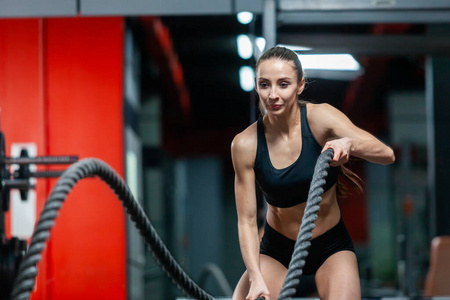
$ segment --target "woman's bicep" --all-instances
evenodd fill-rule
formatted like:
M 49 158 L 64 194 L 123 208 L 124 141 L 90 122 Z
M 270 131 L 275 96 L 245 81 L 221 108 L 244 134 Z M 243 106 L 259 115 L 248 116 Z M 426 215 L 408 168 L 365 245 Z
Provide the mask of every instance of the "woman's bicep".
M 340 138 L 345 137 L 357 138 L 363 140 L 377 140 L 373 135 L 357 126 L 343 113 L 339 110 L 330 105 L 326 104 L 322 104 L 320 109 L 316 112 L 316 116 L 317 122 L 320 122 L 320 126 L 323 132 L 328 133 L 326 137 L 328 139 Z
M 252 161 L 254 161 L 254 157 L 248 149 L 238 141 L 239 142 L 233 142 L 232 149 L 232 159 L 235 172 L 235 192 L 236 206 L 239 222 L 251 222 L 256 221 L 257 208 L 256 205 L 255 182 L 255 178 Z
M 330 134 L 327 140 L 331 140 L 345 138 L 349 143 L 351 151 L 349 154 L 375 163 L 388 164 L 395 161 L 395 157 L 391 148 L 370 133 L 354 125 L 347 116 L 338 110 L 333 108 L 331 110 L 328 106 L 328 110 L 325 110 L 326 117 L 324 122 L 326 127 L 329 128 Z
M 256 222 L 257 212 L 257 208 L 255 188 L 255 179 L 253 169 L 251 170 L 246 170 L 236 173 L 235 180 L 235 192 L 236 206 L 238 217 L 239 223 L 251 223 Z
M 355 138 L 361 140 L 369 140 L 378 141 L 378 140 L 375 136 L 351 123 L 351 121 L 347 119 L 349 121 L 340 123 L 333 127 L 331 131 L 334 137 L 335 138 L 339 138 L 346 137 Z

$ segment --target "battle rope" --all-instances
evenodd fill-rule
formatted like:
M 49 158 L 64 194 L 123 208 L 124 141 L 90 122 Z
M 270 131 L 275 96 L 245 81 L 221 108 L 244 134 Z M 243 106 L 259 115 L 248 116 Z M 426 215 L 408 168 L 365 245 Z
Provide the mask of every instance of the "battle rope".
M 153 252 L 154 255 L 170 278 L 188 295 L 196 299 L 205 299 L 212 300 L 213 298 L 194 283 L 175 260 L 170 253 L 160 238 L 139 204 L 134 198 L 128 187 L 121 177 L 108 165 L 102 161 L 97 159 L 84 159 L 70 166 L 63 174 L 58 181 L 44 207 L 34 232 L 27 252 L 20 265 L 16 279 L 11 294 L 11 300 L 17 300 L 28 299 L 34 286 L 37 273 L 37 264 L 41 259 L 41 254 L 50 235 L 50 231 L 61 207 L 68 194 L 79 180 L 93 175 L 97 175 L 111 187 L 118 197 L 123 203 L 123 205 L 143 237 L 145 242 Z
M 166 273 L 187 295 L 196 299 L 214 300 L 214 298 L 201 289 L 183 270 L 170 253 L 160 238 L 143 210 L 132 194 L 124 181 L 109 165 L 98 159 L 91 158 L 82 160 L 74 164 L 64 172 L 58 181 L 44 207 L 34 232 L 27 252 L 20 265 L 11 294 L 11 300 L 23 300 L 28 299 L 34 286 L 37 273 L 37 265 L 41 258 L 41 254 L 49 237 L 59 210 L 71 190 L 79 180 L 94 175 L 98 176 L 111 187 L 120 200 L 147 244 Z M 307 250 L 311 244 L 308 240 L 312 237 L 312 232 L 319 208 L 318 204 L 320 203 L 329 164 L 333 155 L 333 150 L 329 149 L 325 151 L 320 155 L 316 164 L 305 210 L 295 248 L 286 278 L 278 299 L 288 299 L 295 294 L 295 286 L 298 285 L 305 259 L 308 254 Z
M 309 240 L 312 238 L 312 231 L 315 227 L 314 221 L 318 218 L 317 213 L 319 210 L 319 204 L 322 200 L 321 196 L 324 191 L 325 179 L 328 175 L 329 163 L 330 163 L 335 152 L 331 149 L 326 149 L 319 157 L 316 163 L 308 195 L 308 198 L 294 250 L 287 274 L 278 298 L 279 300 L 290 299 L 294 296 L 296 289 L 300 282 L 300 278 L 303 272 L 302 268 L 305 264 L 305 260 L 308 254 L 308 250 L 311 244 Z

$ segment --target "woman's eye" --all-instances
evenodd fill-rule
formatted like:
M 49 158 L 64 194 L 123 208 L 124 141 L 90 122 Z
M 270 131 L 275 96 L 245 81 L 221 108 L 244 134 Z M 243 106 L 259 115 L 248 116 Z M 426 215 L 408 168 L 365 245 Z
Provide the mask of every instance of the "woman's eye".
M 262 88 L 266 88 L 268 86 L 267 83 L 261 83 L 258 85 Z
M 284 88 L 288 87 L 288 83 L 281 83 L 280 86 Z

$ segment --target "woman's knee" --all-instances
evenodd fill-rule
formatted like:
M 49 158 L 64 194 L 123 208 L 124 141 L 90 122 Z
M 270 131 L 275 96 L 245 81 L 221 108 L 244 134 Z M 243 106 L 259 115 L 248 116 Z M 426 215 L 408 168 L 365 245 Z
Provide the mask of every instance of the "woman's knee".
M 287 270 L 281 263 L 274 259 L 270 257 L 265 255 L 260 255 L 260 261 L 261 269 L 265 283 L 270 292 L 271 299 L 277 299 L 283 285 L 286 276 Z
M 316 274 L 316 283 L 319 295 L 323 299 L 331 300 L 332 299 L 361 299 L 360 283 L 357 262 L 355 254 L 350 251 L 342 251 L 336 253 L 329 257 L 319 269 Z
M 249 289 L 249 284 L 248 273 L 246 270 L 243 275 L 241 277 L 236 286 L 232 296 L 232 300 L 241 300 L 245 299 L 248 293 Z
M 270 257 L 265 255 L 260 255 L 260 269 L 265 283 L 270 293 L 272 299 L 277 299 L 285 278 L 287 270 L 281 263 Z M 245 271 L 238 283 L 233 294 L 232 300 L 238 300 L 245 299 L 249 291 L 250 287 L 249 279 L 247 270 Z

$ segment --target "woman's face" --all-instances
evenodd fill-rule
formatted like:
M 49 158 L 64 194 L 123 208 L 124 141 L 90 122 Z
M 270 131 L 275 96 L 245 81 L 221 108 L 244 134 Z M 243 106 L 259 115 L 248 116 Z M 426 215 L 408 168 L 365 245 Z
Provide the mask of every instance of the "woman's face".
M 256 90 L 259 95 L 261 103 L 266 110 L 268 114 L 277 115 L 281 115 L 297 103 L 298 95 L 304 90 L 304 78 L 298 83 L 297 74 L 295 70 L 293 62 L 274 58 L 261 61 L 256 71 Z

